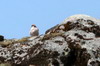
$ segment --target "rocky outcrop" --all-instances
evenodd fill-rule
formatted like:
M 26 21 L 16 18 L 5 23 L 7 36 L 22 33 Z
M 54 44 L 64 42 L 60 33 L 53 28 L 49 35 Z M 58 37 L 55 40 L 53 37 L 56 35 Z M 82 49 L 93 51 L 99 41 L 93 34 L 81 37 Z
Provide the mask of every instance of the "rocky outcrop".
M 0 41 L 4 41 L 4 36 L 0 35 Z
M 6 65 L 13 66 L 48 66 L 100 66 L 100 31 L 100 20 L 98 20 L 89 16 L 85 15 L 75 15 L 66 19 L 60 24 L 59 24 L 52 28 L 46 31 L 47 32 L 43 35 L 42 35 L 35 37 L 28 37 L 17 40 L 5 40 L 4 42 L 0 43 L 1 44 L 0 49 L 0 61 L 1 65 L 3 65 L 8 66 Z

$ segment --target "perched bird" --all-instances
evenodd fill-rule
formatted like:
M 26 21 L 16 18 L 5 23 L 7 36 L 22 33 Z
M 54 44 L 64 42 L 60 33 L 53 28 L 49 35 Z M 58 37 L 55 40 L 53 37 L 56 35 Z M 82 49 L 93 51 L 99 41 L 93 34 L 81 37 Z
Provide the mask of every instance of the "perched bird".
M 39 30 L 34 23 L 33 25 L 32 23 L 31 28 L 29 34 L 30 32 L 30 36 L 38 36 L 39 34 Z

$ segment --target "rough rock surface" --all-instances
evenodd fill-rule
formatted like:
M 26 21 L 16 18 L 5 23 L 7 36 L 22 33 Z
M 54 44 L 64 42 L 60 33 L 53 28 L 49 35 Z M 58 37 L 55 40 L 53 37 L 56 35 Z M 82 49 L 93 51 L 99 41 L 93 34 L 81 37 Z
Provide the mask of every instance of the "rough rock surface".
M 60 24 L 59 24 L 52 28 L 48 30 L 47 30 L 45 35 L 41 35 L 36 37 L 30 37 L 19 39 L 20 40 L 15 39 L 9 40 L 5 40 L 5 41 L 0 43 L 1 44 L 0 49 L 0 60 L 1 66 L 3 65 L 8 66 L 43 66 L 100 66 L 100 20 L 96 19 L 86 15 L 75 15 L 66 19 Z
M 4 36 L 0 35 L 0 41 L 4 41 Z

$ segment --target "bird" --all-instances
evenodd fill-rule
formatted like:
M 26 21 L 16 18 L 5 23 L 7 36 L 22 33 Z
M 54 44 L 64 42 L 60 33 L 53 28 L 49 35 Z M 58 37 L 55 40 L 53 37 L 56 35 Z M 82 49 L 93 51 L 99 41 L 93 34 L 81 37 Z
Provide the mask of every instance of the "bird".
M 35 24 L 32 24 L 31 27 L 29 34 L 30 32 L 30 36 L 34 37 L 32 36 L 38 36 L 39 34 L 39 30 Z

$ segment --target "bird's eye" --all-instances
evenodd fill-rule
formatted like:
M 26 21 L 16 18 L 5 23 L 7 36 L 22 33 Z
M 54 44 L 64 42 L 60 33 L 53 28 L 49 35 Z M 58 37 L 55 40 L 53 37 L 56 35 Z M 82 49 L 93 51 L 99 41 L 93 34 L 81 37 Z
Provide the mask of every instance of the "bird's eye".
M 36 27 L 35 24 L 34 27 Z

